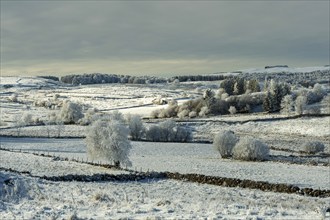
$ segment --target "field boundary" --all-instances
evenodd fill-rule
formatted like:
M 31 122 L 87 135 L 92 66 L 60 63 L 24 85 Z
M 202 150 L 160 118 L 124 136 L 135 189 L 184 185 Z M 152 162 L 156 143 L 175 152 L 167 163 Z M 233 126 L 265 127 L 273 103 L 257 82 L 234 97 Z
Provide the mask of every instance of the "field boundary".
M 119 168 L 113 165 L 79 161 L 80 160 L 63 158 L 56 156 L 42 154 L 30 153 L 39 156 L 54 158 L 58 160 L 68 161 L 69 160 L 74 162 L 107 168 L 121 170 L 131 172 L 128 174 L 104 174 L 82 175 L 77 175 L 73 174 L 58 176 L 42 176 L 32 175 L 30 171 L 20 171 L 9 168 L 0 167 L 0 170 L 29 176 L 33 178 L 37 178 L 49 181 L 60 182 L 70 182 L 74 181 L 79 182 L 98 182 L 111 181 L 109 182 L 117 181 L 121 182 L 134 181 L 144 181 L 149 180 L 153 181 L 157 180 L 168 179 L 189 182 L 227 187 L 237 187 L 251 189 L 256 189 L 267 192 L 275 192 L 301 195 L 305 196 L 326 198 L 324 197 L 330 197 L 330 190 L 325 190 L 309 188 L 301 188 L 292 184 L 278 183 L 271 183 L 264 181 L 259 181 L 244 179 L 232 178 L 206 175 L 193 173 L 185 174 L 174 172 L 161 172 L 149 171 L 145 172 L 133 170 L 125 168 Z M 4 181 L 5 183 L 12 184 L 11 179 L 9 179 Z M 0 148 L 0 150 L 10 151 L 13 152 L 12 150 Z M 14 152 L 20 152 L 19 150 Z M 25 151 L 20 153 L 26 153 Z

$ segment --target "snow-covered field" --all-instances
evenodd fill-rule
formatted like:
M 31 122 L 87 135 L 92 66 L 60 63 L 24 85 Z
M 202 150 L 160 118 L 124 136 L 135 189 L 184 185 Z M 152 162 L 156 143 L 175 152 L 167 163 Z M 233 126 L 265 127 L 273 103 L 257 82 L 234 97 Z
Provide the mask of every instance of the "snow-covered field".
M 296 195 L 265 192 L 236 188 L 230 188 L 169 180 L 133 182 L 97 182 L 93 183 L 75 182 L 50 182 L 3 172 L 1 178 L 10 178 L 15 180 L 15 189 L 8 186 L 2 186 L 0 205 L 2 219 L 13 219 L 17 218 L 30 219 L 128 219 L 157 219 L 161 218 L 170 219 L 288 219 L 319 219 L 330 218 L 326 210 L 330 202 L 329 198 L 324 199 L 318 198 L 309 198 Z
M 133 164 L 132 170 L 151 171 L 189 173 L 195 173 L 208 175 L 262 181 L 266 181 L 272 183 L 283 183 L 295 185 L 303 188 L 326 189 L 330 190 L 329 179 L 329 166 L 314 166 L 282 163 L 269 161 L 267 162 L 250 162 L 238 161 L 227 159 L 221 159 L 217 152 L 213 149 L 211 144 L 197 144 L 138 142 L 133 142 L 133 148 L 131 152 L 130 158 Z M 0 167 L 9 168 L 20 171 L 30 171 L 33 175 L 44 176 L 51 176 L 71 174 L 82 174 L 107 173 L 103 168 L 96 169 L 92 167 L 89 169 L 74 162 L 66 161 L 55 161 L 50 158 L 40 157 L 28 154 L 17 152 L 10 152 L 2 151 L 0 158 Z M 58 141 L 53 139 L 29 139 L 15 140 L 15 138 L 1 138 L 1 147 L 9 149 L 19 149 L 25 152 L 35 152 L 58 156 L 65 158 L 75 159 L 87 161 L 86 150 L 85 143 L 80 139 L 59 139 Z
M 252 189 L 232 188 L 164 179 L 150 179 L 139 181 L 58 182 L 50 181 L 38 177 L 48 176 L 109 174 L 114 175 L 131 173 L 127 171 L 105 168 L 69 160 L 91 161 L 86 154 L 86 145 L 84 141 L 86 126 L 78 125 L 46 125 L 28 126 L 20 128 L 15 127 L 15 119 L 27 112 L 35 118 L 46 121 L 51 113 L 57 113 L 64 99 L 82 104 L 85 110 L 95 107 L 102 114 L 117 110 L 124 114 L 138 114 L 147 118 L 153 110 L 168 106 L 152 104 L 154 99 L 175 99 L 180 103 L 186 100 L 202 96 L 203 89 L 216 87 L 220 82 L 187 82 L 178 84 L 136 85 L 111 84 L 76 86 L 68 86 L 51 80 L 34 77 L 0 77 L 0 147 L 15 151 L 0 150 L 0 219 L 157 219 L 161 218 L 174 219 L 330 219 L 330 198 L 311 197 L 291 194 L 268 192 Z M 283 115 L 256 113 L 258 114 L 230 115 L 193 119 L 177 122 L 193 127 L 194 143 L 169 143 L 133 142 L 130 157 L 132 164 L 131 170 L 190 173 L 277 183 L 291 184 L 303 188 L 330 190 L 330 117 L 305 117 L 292 119 L 274 120 L 283 118 Z M 198 141 L 212 141 L 214 134 L 223 130 L 232 130 L 240 137 L 249 136 L 256 137 L 272 147 L 270 160 L 262 162 L 247 162 L 230 159 L 222 159 L 210 144 L 195 143 Z M 321 141 L 325 146 L 325 154 L 309 155 L 301 153 L 303 144 L 307 141 Z M 325 69 L 312 67 L 303 69 L 295 68 L 284 68 L 290 72 L 305 72 Z M 272 74 L 279 70 L 275 68 L 266 71 L 254 69 L 249 72 L 262 72 Z M 150 125 L 160 120 L 145 120 Z M 39 156 L 32 153 L 54 156 L 50 157 Z M 8 171 L 10 170 L 27 173 L 23 174 Z M 69 158 L 64 161 L 59 158 Z

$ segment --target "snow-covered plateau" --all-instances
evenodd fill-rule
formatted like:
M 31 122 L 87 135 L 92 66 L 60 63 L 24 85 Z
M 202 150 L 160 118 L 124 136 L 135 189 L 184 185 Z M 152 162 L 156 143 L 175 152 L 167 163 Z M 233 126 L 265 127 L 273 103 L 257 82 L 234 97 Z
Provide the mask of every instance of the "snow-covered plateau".
M 88 156 L 85 138 L 88 132 L 88 123 L 83 122 L 66 124 L 50 122 L 53 117 L 59 114 L 67 101 L 79 104 L 86 118 L 91 113 L 106 115 L 117 111 L 125 116 L 135 114 L 141 116 L 147 129 L 164 121 L 164 118 L 154 118 L 150 116 L 154 111 L 170 107 L 174 99 L 179 106 L 189 100 L 203 97 L 205 89 L 218 90 L 221 81 L 199 81 L 173 82 L 153 84 L 125 84 L 121 83 L 81 85 L 68 85 L 50 78 L 32 77 L 0 77 L 0 219 L 176 219 L 330 219 L 330 196 L 313 196 L 265 191 L 261 189 L 221 186 L 167 178 L 149 178 L 137 180 L 53 181 L 50 177 L 79 176 L 91 177 L 98 175 L 123 176 L 141 172 L 168 172 L 184 174 L 198 174 L 210 176 L 294 186 L 303 189 L 330 191 L 330 123 L 329 86 L 323 78 L 319 80 L 327 94 L 323 100 L 305 106 L 319 109 L 318 114 L 295 115 L 294 111 L 287 115 L 282 112 L 268 113 L 261 111 L 246 113 L 184 117 L 172 117 L 176 123 L 189 128 L 194 137 L 187 143 L 140 141 L 131 141 L 132 146 L 129 156 L 132 166 L 119 169 L 112 167 L 96 166 L 96 164 L 113 164 L 113 162 L 102 159 L 93 159 Z M 268 145 L 270 149 L 268 158 L 264 161 L 243 161 L 230 158 L 225 159 L 213 148 L 212 140 L 218 132 L 232 130 L 239 138 L 253 137 Z M 263 77 L 274 77 L 278 74 L 284 79 L 287 72 L 291 81 L 298 78 L 304 81 L 306 77 L 322 77 L 329 67 L 290 68 L 281 67 L 266 69 L 253 69 L 227 74 L 234 76 L 253 74 L 259 79 Z M 324 147 L 323 151 L 312 154 L 307 154 L 304 144 L 310 142 L 320 142 Z M 23 116 L 29 119 L 29 123 L 17 123 Z M 300 86 L 296 84 L 291 86 L 298 95 Z

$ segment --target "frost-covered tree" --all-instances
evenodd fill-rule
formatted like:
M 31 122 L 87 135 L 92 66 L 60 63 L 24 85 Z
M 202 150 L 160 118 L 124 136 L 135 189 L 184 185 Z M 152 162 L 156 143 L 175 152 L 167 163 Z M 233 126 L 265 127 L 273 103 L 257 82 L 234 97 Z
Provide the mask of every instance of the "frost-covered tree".
M 119 122 L 114 120 L 110 121 L 103 121 L 100 119 L 90 125 L 87 130 L 86 136 L 87 152 L 88 156 L 92 159 L 103 159 L 113 161 L 117 167 L 120 167 L 120 164 L 131 166 L 131 162 L 128 157 L 132 147 L 130 142 L 128 139 L 129 129 Z
M 324 113 L 329 114 L 330 114 L 330 94 L 326 96 L 325 96 L 322 101 L 321 104 L 325 106 L 323 110 Z
M 113 111 L 107 116 L 109 120 L 117 121 L 123 123 L 124 123 L 125 119 L 122 113 L 117 110 Z
M 223 131 L 218 133 L 214 136 L 213 145 L 214 149 L 219 152 L 222 158 L 228 158 L 232 156 L 232 150 L 239 139 L 237 137 L 232 131 Z
M 297 97 L 295 101 L 295 106 L 294 104 L 296 114 L 300 115 L 303 114 L 304 109 L 305 109 L 307 98 L 304 96 L 301 95 Z
M 192 138 L 192 133 L 190 129 L 188 127 L 184 126 L 177 125 L 173 120 L 167 120 L 165 121 L 158 124 L 160 125 L 153 125 L 149 127 L 146 132 L 146 139 L 150 141 L 157 141 L 168 142 L 173 141 L 186 142 L 191 140 Z
M 192 134 L 191 130 L 188 127 L 184 126 L 176 126 L 175 131 L 173 132 L 175 132 L 174 136 L 174 140 L 180 142 L 186 142 L 191 141 L 193 137 Z
M 232 153 L 234 159 L 245 160 L 249 161 L 260 160 L 265 160 L 268 158 L 269 152 L 269 147 L 265 144 L 258 140 L 257 139 L 244 137 L 240 139 L 233 149 Z
M 284 96 L 290 93 L 290 89 L 289 85 L 285 83 L 281 83 L 281 84 L 272 79 L 270 82 L 265 95 L 263 103 L 263 109 L 268 112 L 276 112 L 280 111 L 281 107 L 281 103 Z
M 95 119 L 96 121 L 97 114 L 96 116 L 97 110 L 98 109 L 93 108 L 89 108 L 91 109 L 88 109 L 84 115 L 84 117 L 83 118 L 79 120 L 79 123 L 82 125 L 87 125 L 91 124 Z
M 280 105 L 282 97 L 281 96 L 281 88 L 279 84 L 274 80 L 272 79 L 270 82 L 270 102 L 272 103 L 271 106 L 272 107 L 271 112 L 276 112 L 280 110 Z
M 220 88 L 223 88 L 227 94 L 228 93 L 229 95 L 233 95 L 234 93 L 234 88 L 235 80 L 233 78 L 229 78 L 224 80 L 220 83 Z
M 64 123 L 61 121 L 56 121 L 55 124 L 56 124 L 55 129 L 56 127 L 57 137 L 60 137 L 61 135 L 61 133 L 63 133 L 65 129 Z
M 290 115 L 293 110 L 294 104 L 292 95 L 287 95 L 283 97 L 281 104 L 282 113 L 289 115 Z
M 145 127 L 142 121 L 140 116 L 136 115 L 129 115 L 128 114 L 127 119 L 128 126 L 130 130 L 130 135 L 133 141 L 134 140 L 141 140 L 145 133 Z
M 204 106 L 207 107 L 208 111 L 209 112 L 204 111 L 203 110 L 202 115 L 204 114 L 205 115 L 208 113 L 213 113 L 217 110 L 215 109 L 216 107 L 216 102 L 215 93 L 210 89 L 208 89 L 204 91 L 203 98 L 204 102 Z
M 82 106 L 76 103 L 70 102 L 71 101 L 66 101 L 64 102 L 58 117 L 58 120 L 62 121 L 62 122 L 70 124 L 71 123 L 77 123 L 80 119 L 84 117 L 83 113 L 82 112 Z
M 14 125 L 16 128 L 17 136 L 20 136 L 21 129 L 24 125 L 22 124 L 21 115 L 17 114 L 15 116 L 14 114 L 13 121 Z
M 259 81 L 256 79 L 251 79 L 253 80 L 246 81 L 245 86 L 245 92 L 247 91 L 256 92 L 260 92 L 260 88 Z
M 161 137 L 160 135 L 161 131 L 160 127 L 156 125 L 151 125 L 153 126 L 150 126 L 146 132 L 146 139 L 150 141 L 157 142 L 157 141 L 161 141 Z
M 321 101 L 327 94 L 326 90 L 321 86 L 323 85 L 321 85 L 317 83 L 316 83 L 313 88 L 313 99 L 312 101 L 314 102 L 310 102 L 308 103 L 313 103 Z
M 160 123 L 159 126 L 161 128 L 160 137 L 161 135 L 161 140 L 166 141 L 170 141 L 174 140 L 174 130 L 176 126 L 176 122 L 170 119 Z
M 268 91 L 266 91 L 266 94 L 263 101 L 263 106 L 262 104 L 264 111 L 269 112 L 271 112 L 273 108 L 273 104 L 272 100 L 271 96 L 272 97 L 270 92 Z
M 233 93 L 236 95 L 244 94 L 245 92 L 245 82 L 244 78 L 238 78 L 234 84 L 234 89 Z

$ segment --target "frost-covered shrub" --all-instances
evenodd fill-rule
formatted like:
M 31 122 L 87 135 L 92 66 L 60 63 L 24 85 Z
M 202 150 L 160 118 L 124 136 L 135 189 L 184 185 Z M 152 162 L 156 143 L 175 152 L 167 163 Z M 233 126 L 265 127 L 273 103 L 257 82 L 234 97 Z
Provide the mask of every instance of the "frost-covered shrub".
M 18 102 L 18 95 L 14 93 L 10 96 L 9 100 L 13 102 Z
M 149 127 L 146 132 L 146 139 L 150 141 L 155 141 L 155 142 L 159 141 L 164 142 L 176 141 L 180 142 L 184 142 L 188 141 L 192 139 L 192 134 L 191 130 L 187 127 L 177 125 L 173 120 L 167 120 L 165 121 L 158 124 L 160 125 L 153 125 Z
M 83 113 L 82 112 L 82 106 L 76 103 L 71 102 L 69 101 L 65 101 L 58 116 L 58 120 L 59 120 L 65 123 L 77 123 L 79 120 L 80 119 L 84 117 Z
M 14 125 L 18 128 L 21 127 L 28 125 L 34 124 L 36 122 L 33 119 L 31 114 L 26 112 L 21 115 L 21 114 L 14 115 L 13 120 Z
M 194 111 L 190 112 L 189 113 L 189 118 L 193 118 L 197 117 L 197 113 Z
M 150 117 L 153 118 L 158 118 L 161 111 L 160 109 L 155 109 L 157 110 L 153 110 L 151 113 Z
M 314 89 L 302 89 L 296 92 L 296 96 L 305 96 L 306 98 L 306 102 L 307 104 L 311 104 L 319 102 L 324 98 L 327 94 L 326 90 L 319 84 L 315 84 L 313 88 Z
M 269 154 L 269 147 L 265 144 L 258 140 L 253 138 L 241 138 L 238 143 L 237 143 L 233 149 L 233 158 L 235 159 L 251 161 L 260 160 L 260 161 L 265 160 L 266 160 Z
M 208 107 L 207 106 L 203 106 L 205 107 L 202 107 L 199 113 L 200 118 L 201 117 L 205 117 L 210 111 Z
M 34 182 L 25 180 L 24 179 L 20 177 L 14 178 L 10 175 L 3 173 L 0 172 L 0 204 L 3 203 L 17 203 L 24 199 L 33 199 L 36 193 L 36 192 L 40 190 Z M 9 181 L 6 184 L 5 181 Z
M 234 115 L 232 114 L 236 114 L 237 111 L 235 107 L 236 106 L 230 106 L 229 110 L 227 110 L 231 113 L 230 114 Z
M 159 115 L 163 116 L 159 118 L 168 118 L 175 117 L 177 114 L 178 107 L 177 104 L 172 104 L 174 105 L 168 105 L 168 107 L 162 110 L 161 114 Z
M 129 126 L 130 131 L 130 135 L 133 141 L 134 140 L 141 140 L 145 133 L 145 127 L 142 121 L 140 116 L 136 115 L 129 115 L 127 118 L 128 128 Z
M 314 142 L 308 142 L 304 143 L 303 147 L 303 151 L 309 154 L 313 154 L 321 152 L 323 152 L 325 148 L 324 144 L 320 142 L 316 141 Z
M 237 137 L 232 131 L 223 131 L 221 132 L 220 132 L 214 136 L 213 145 L 214 149 L 219 152 L 222 158 L 227 158 L 232 156 L 232 150 L 239 139 Z
M 223 93 L 220 98 L 220 100 L 225 100 L 229 97 L 228 93 Z
M 114 120 L 112 121 L 103 121 L 100 119 L 90 125 L 87 130 L 86 136 L 87 152 L 88 156 L 92 159 L 103 159 L 107 160 L 114 161 L 117 166 L 120 166 L 120 164 L 131 166 L 131 163 L 128 157 L 131 149 L 131 144 L 128 139 L 129 129 L 123 125 L 119 122 Z
M 56 113 L 54 112 L 50 112 L 52 113 L 48 114 L 48 122 L 45 123 L 49 124 L 55 124 L 58 119 L 58 117 Z
M 21 118 L 21 121 L 22 125 L 27 126 L 25 125 L 30 125 L 34 123 L 33 119 L 31 114 L 29 113 L 24 112 Z
M 243 94 L 238 97 L 237 109 L 241 111 L 242 112 L 250 112 L 251 110 L 251 106 L 255 106 L 262 103 L 258 103 L 258 99 L 253 96 L 251 95 L 253 94 Z
M 87 125 L 91 124 L 95 119 L 96 121 L 96 117 L 97 109 L 93 108 L 89 108 L 91 109 L 88 109 L 84 115 L 84 117 L 83 118 L 79 120 L 79 124 L 82 125 Z
M 176 115 L 181 119 L 183 119 L 189 115 L 189 111 L 187 109 L 185 109 L 181 111 Z
M 221 99 L 223 93 L 224 95 L 225 91 L 223 88 L 221 88 L 217 90 L 215 94 L 215 96 L 217 99 Z

